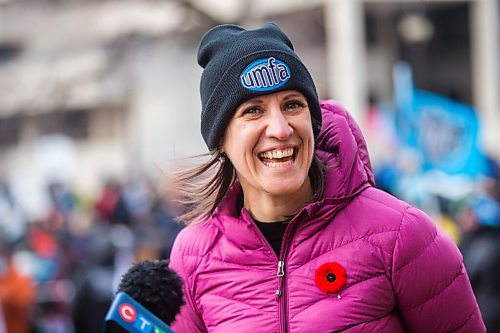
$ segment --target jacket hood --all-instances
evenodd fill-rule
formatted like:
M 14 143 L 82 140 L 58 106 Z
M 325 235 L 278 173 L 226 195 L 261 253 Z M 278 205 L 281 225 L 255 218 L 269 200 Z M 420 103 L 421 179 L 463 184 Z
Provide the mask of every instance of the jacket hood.
M 362 188 L 368 185 L 374 185 L 374 177 L 365 140 L 358 125 L 346 109 L 337 102 L 332 100 L 327 100 L 320 103 L 322 111 L 323 123 L 321 131 L 316 141 L 316 154 L 327 167 L 325 178 L 325 186 L 323 198 L 327 198 L 336 199 L 353 195 Z
M 326 166 L 323 200 L 340 199 L 352 196 L 368 186 L 374 186 L 374 177 L 365 140 L 358 125 L 346 109 L 337 102 L 332 100 L 326 100 L 320 102 L 323 117 L 322 128 L 316 140 L 315 153 Z M 237 217 L 241 214 L 237 209 L 238 198 L 241 193 L 241 187 L 237 181 L 226 195 L 216 210 L 214 214 Z

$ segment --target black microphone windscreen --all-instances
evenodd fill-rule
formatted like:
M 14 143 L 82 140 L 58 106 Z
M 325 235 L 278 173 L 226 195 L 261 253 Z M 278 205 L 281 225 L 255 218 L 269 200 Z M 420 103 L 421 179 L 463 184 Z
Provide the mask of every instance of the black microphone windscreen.
M 180 308 L 184 304 L 181 278 L 172 270 L 168 266 L 168 260 L 146 260 L 135 264 L 123 275 L 117 291 L 126 293 L 168 325 L 174 320 L 176 315 L 180 312 Z

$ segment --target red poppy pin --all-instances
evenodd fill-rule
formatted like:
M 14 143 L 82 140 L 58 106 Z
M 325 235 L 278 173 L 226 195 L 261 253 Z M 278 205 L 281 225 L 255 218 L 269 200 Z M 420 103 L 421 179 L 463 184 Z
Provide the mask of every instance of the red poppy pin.
M 329 262 L 322 265 L 316 270 L 315 275 L 315 282 L 317 287 L 323 292 L 327 294 L 335 293 L 339 291 L 345 287 L 347 280 L 346 271 L 343 266 L 336 262 Z

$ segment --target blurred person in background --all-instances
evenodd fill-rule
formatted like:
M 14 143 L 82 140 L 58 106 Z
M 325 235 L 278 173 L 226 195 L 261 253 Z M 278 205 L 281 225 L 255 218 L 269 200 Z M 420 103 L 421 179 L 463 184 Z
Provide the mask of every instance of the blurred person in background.
M 210 152 L 210 159 L 198 167 L 180 173 L 178 179 L 183 201 L 189 209 L 177 219 L 189 225 L 179 233 L 172 250 L 170 266 L 184 279 L 185 304 L 173 325 L 176 332 L 450 332 L 485 332 L 484 325 L 457 246 L 423 212 L 376 188 L 365 141 L 355 121 L 341 105 L 333 101 L 319 101 L 314 83 L 307 69 L 295 52 L 289 38 L 275 24 L 268 24 L 251 31 L 231 24 L 214 27 L 201 39 L 197 62 L 204 68 L 200 85 L 202 106 L 201 123 L 202 134 Z
M 0 333 L 6 333 L 5 323 L 3 311 L 1 307 L 1 304 L 0 307 Z
M 7 333 L 31 333 L 32 325 L 32 312 L 34 308 L 36 300 L 36 287 L 33 281 L 29 277 L 22 275 L 16 267 L 12 260 L 13 250 L 12 246 L 0 240 L 0 309 L 2 312 L 4 324 Z
M 459 215 L 458 220 L 464 231 L 460 244 L 460 248 L 464 257 L 464 262 L 469 274 L 470 280 L 485 322 L 488 332 L 500 332 L 500 199 L 500 174 L 497 162 L 490 160 L 490 174 L 478 184 L 479 188 L 476 194 L 470 199 L 469 204 Z
M 170 256 L 173 244 L 178 233 L 179 233 L 183 226 L 175 221 L 174 216 L 178 215 L 173 199 L 170 197 L 170 193 L 158 194 L 155 196 L 154 203 L 152 207 L 151 218 L 153 227 L 150 229 L 157 234 L 155 235 L 150 234 L 150 239 L 156 239 L 161 248 L 160 251 L 160 258 L 168 259 Z
M 115 285 L 113 285 L 115 274 L 114 260 L 115 260 L 116 249 L 106 233 L 101 235 L 90 240 L 92 244 L 92 251 L 90 255 L 89 263 L 78 272 L 83 276 L 79 282 L 72 311 L 72 316 L 76 333 L 81 333 L 100 332 L 102 328 L 102 323 L 113 298 Z
M 98 222 L 106 223 L 110 223 L 112 221 L 113 215 L 120 197 L 120 185 L 117 181 L 113 180 L 108 180 L 104 185 L 94 204 L 94 208 L 97 214 Z
M 0 234 L 7 242 L 14 242 L 22 238 L 26 231 L 27 227 L 27 219 L 24 211 L 14 196 L 8 183 L 0 179 Z
M 46 227 L 53 232 L 64 233 L 68 231 L 68 225 L 70 216 L 74 213 L 76 205 L 76 197 L 68 185 L 61 182 L 52 182 L 48 185 L 47 190 L 51 203 L 51 209 L 45 221 Z

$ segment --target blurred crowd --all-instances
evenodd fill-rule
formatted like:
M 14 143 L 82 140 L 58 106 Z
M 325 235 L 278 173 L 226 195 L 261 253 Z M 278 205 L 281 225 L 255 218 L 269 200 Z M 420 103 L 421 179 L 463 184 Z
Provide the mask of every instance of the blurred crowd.
M 119 182 L 111 180 L 106 182 L 95 198 L 81 198 L 64 183 L 53 183 L 48 186 L 47 193 L 50 200 L 50 208 L 44 218 L 37 220 L 29 220 L 26 213 L 13 196 L 9 184 L 0 182 L 0 333 L 81 333 L 100 332 L 104 318 L 121 276 L 133 262 L 154 258 L 161 259 L 169 257 L 172 243 L 181 226 L 174 221 L 175 209 L 172 202 L 164 192 L 157 189 L 152 182 L 144 177 L 132 177 L 126 181 Z

